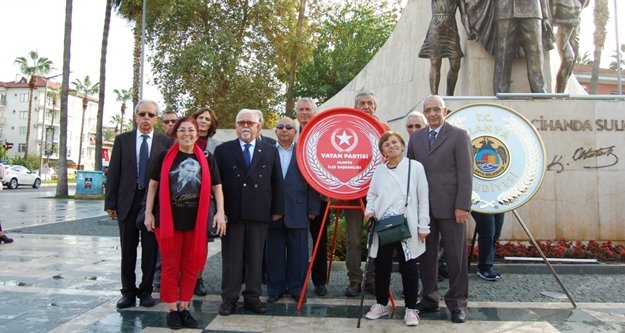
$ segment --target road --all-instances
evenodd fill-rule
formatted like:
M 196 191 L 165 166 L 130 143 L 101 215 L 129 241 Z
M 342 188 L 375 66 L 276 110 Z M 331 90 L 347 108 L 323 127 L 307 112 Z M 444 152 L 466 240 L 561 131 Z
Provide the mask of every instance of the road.
M 5 189 L 0 192 L 0 222 L 4 230 L 9 230 L 17 228 L 27 227 L 91 217 L 95 217 L 104 215 L 102 200 L 85 200 L 63 199 L 54 199 L 56 188 L 53 186 L 43 186 L 39 189 L 34 189 L 25 187 L 12 190 Z M 75 191 L 75 185 L 69 186 L 69 194 L 73 195 Z

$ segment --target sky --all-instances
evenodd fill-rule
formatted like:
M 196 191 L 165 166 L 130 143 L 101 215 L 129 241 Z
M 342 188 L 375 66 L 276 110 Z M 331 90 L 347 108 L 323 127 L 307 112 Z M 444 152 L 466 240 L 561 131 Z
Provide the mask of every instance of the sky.
M 65 6 L 65 0 L 1 0 L 2 9 L 0 13 L 0 28 L 3 33 L 2 46 L 0 50 L 0 81 L 13 81 L 20 70 L 14 63 L 15 58 L 26 55 L 32 50 L 36 50 L 39 54 L 52 60 L 55 68 L 50 72 L 49 76 L 60 74 L 62 69 Z M 73 0 L 73 15 L 70 83 L 89 75 L 93 81 L 98 82 L 101 41 L 104 18 L 105 0 Z M 108 123 L 112 115 L 119 111 L 120 103 L 115 101 L 114 89 L 129 89 L 132 84 L 132 55 L 133 39 L 131 25 L 113 12 L 111 23 L 108 48 L 105 111 L 104 123 Z M 614 4 L 618 1 L 619 25 L 619 40 L 625 44 L 625 1 L 620 0 L 609 0 L 611 19 L 607 26 L 608 34 L 602 58 L 602 67 L 608 67 L 617 46 L 615 37 Z M 593 53 L 593 37 L 594 25 L 592 21 L 592 7 L 595 1 L 591 1 L 591 5 L 582 12 L 581 41 L 580 54 Z M 150 69 L 146 67 L 146 74 L 144 96 L 162 103 L 162 97 L 155 86 L 150 85 Z M 55 81 L 61 81 L 59 76 Z

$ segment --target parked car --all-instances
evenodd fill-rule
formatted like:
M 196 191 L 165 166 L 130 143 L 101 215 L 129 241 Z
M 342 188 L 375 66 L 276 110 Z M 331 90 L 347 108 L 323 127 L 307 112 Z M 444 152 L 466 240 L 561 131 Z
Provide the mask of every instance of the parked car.
M 31 186 L 34 188 L 39 188 L 41 184 L 41 178 L 36 173 L 31 171 L 25 167 L 20 165 L 11 165 L 9 166 L 5 166 L 6 171 L 5 176 L 2 181 L 4 186 L 5 185 L 10 189 L 15 189 L 19 186 Z

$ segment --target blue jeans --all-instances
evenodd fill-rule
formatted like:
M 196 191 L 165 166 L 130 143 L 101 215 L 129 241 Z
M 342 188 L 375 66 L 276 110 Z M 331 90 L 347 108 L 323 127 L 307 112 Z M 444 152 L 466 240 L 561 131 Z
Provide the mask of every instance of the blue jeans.
M 475 212 L 471 212 L 472 215 L 476 222 L 476 228 L 478 235 L 479 258 L 478 269 L 482 272 L 492 269 L 494 260 L 495 250 L 496 250 L 495 246 L 500 236 L 504 220 L 504 213 L 492 214 L 486 214 Z

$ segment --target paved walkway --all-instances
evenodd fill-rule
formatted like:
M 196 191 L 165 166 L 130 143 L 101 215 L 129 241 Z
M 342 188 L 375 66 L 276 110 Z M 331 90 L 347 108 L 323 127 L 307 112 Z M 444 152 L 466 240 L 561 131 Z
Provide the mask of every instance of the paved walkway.
M 348 332 L 402 332 L 406 331 L 467 332 L 625 332 L 625 274 L 604 274 L 606 270 L 585 269 L 586 274 L 561 274 L 562 279 L 577 302 L 578 308 L 573 309 L 552 277 L 539 267 L 533 269 L 537 273 L 523 274 L 530 271 L 502 265 L 503 279 L 494 283 L 480 280 L 473 273 L 470 278 L 470 304 L 467 324 L 451 324 L 446 311 L 423 315 L 419 328 L 407 328 L 403 323 L 403 303 L 400 298 L 392 318 L 373 321 L 363 319 L 361 329 L 356 329 L 359 299 L 347 299 L 341 294 L 348 281 L 343 271 L 332 271 L 328 297 L 315 297 L 309 286 L 308 301 L 299 313 L 293 300 L 285 299 L 269 305 L 267 315 L 256 315 L 239 307 L 236 314 L 226 317 L 218 315 L 221 259 L 218 242 L 210 244 L 208 263 L 204 275 L 210 294 L 205 297 L 194 297 L 191 311 L 202 327 L 185 332 L 326 332 L 338 330 Z M 48 221 L 32 222 L 30 207 L 53 199 L 41 198 L 24 203 L 23 211 L 18 215 L 21 222 L 8 222 L 6 214 L 1 217 L 9 235 L 15 239 L 14 243 L 0 245 L 0 332 L 166 332 L 164 305 L 160 302 L 153 308 L 137 307 L 120 311 L 115 308 L 119 293 L 119 243 L 114 222 L 103 219 L 102 202 L 82 201 L 61 204 L 57 201 L 46 204 L 53 209 L 60 207 L 65 210 L 36 213 L 50 217 Z M 392 288 L 397 296 L 401 288 L 400 275 L 393 273 Z M 367 307 L 376 302 L 371 294 L 364 299 Z M 439 284 L 444 293 L 447 280 Z M 4 194 L 0 191 L 0 207 Z

